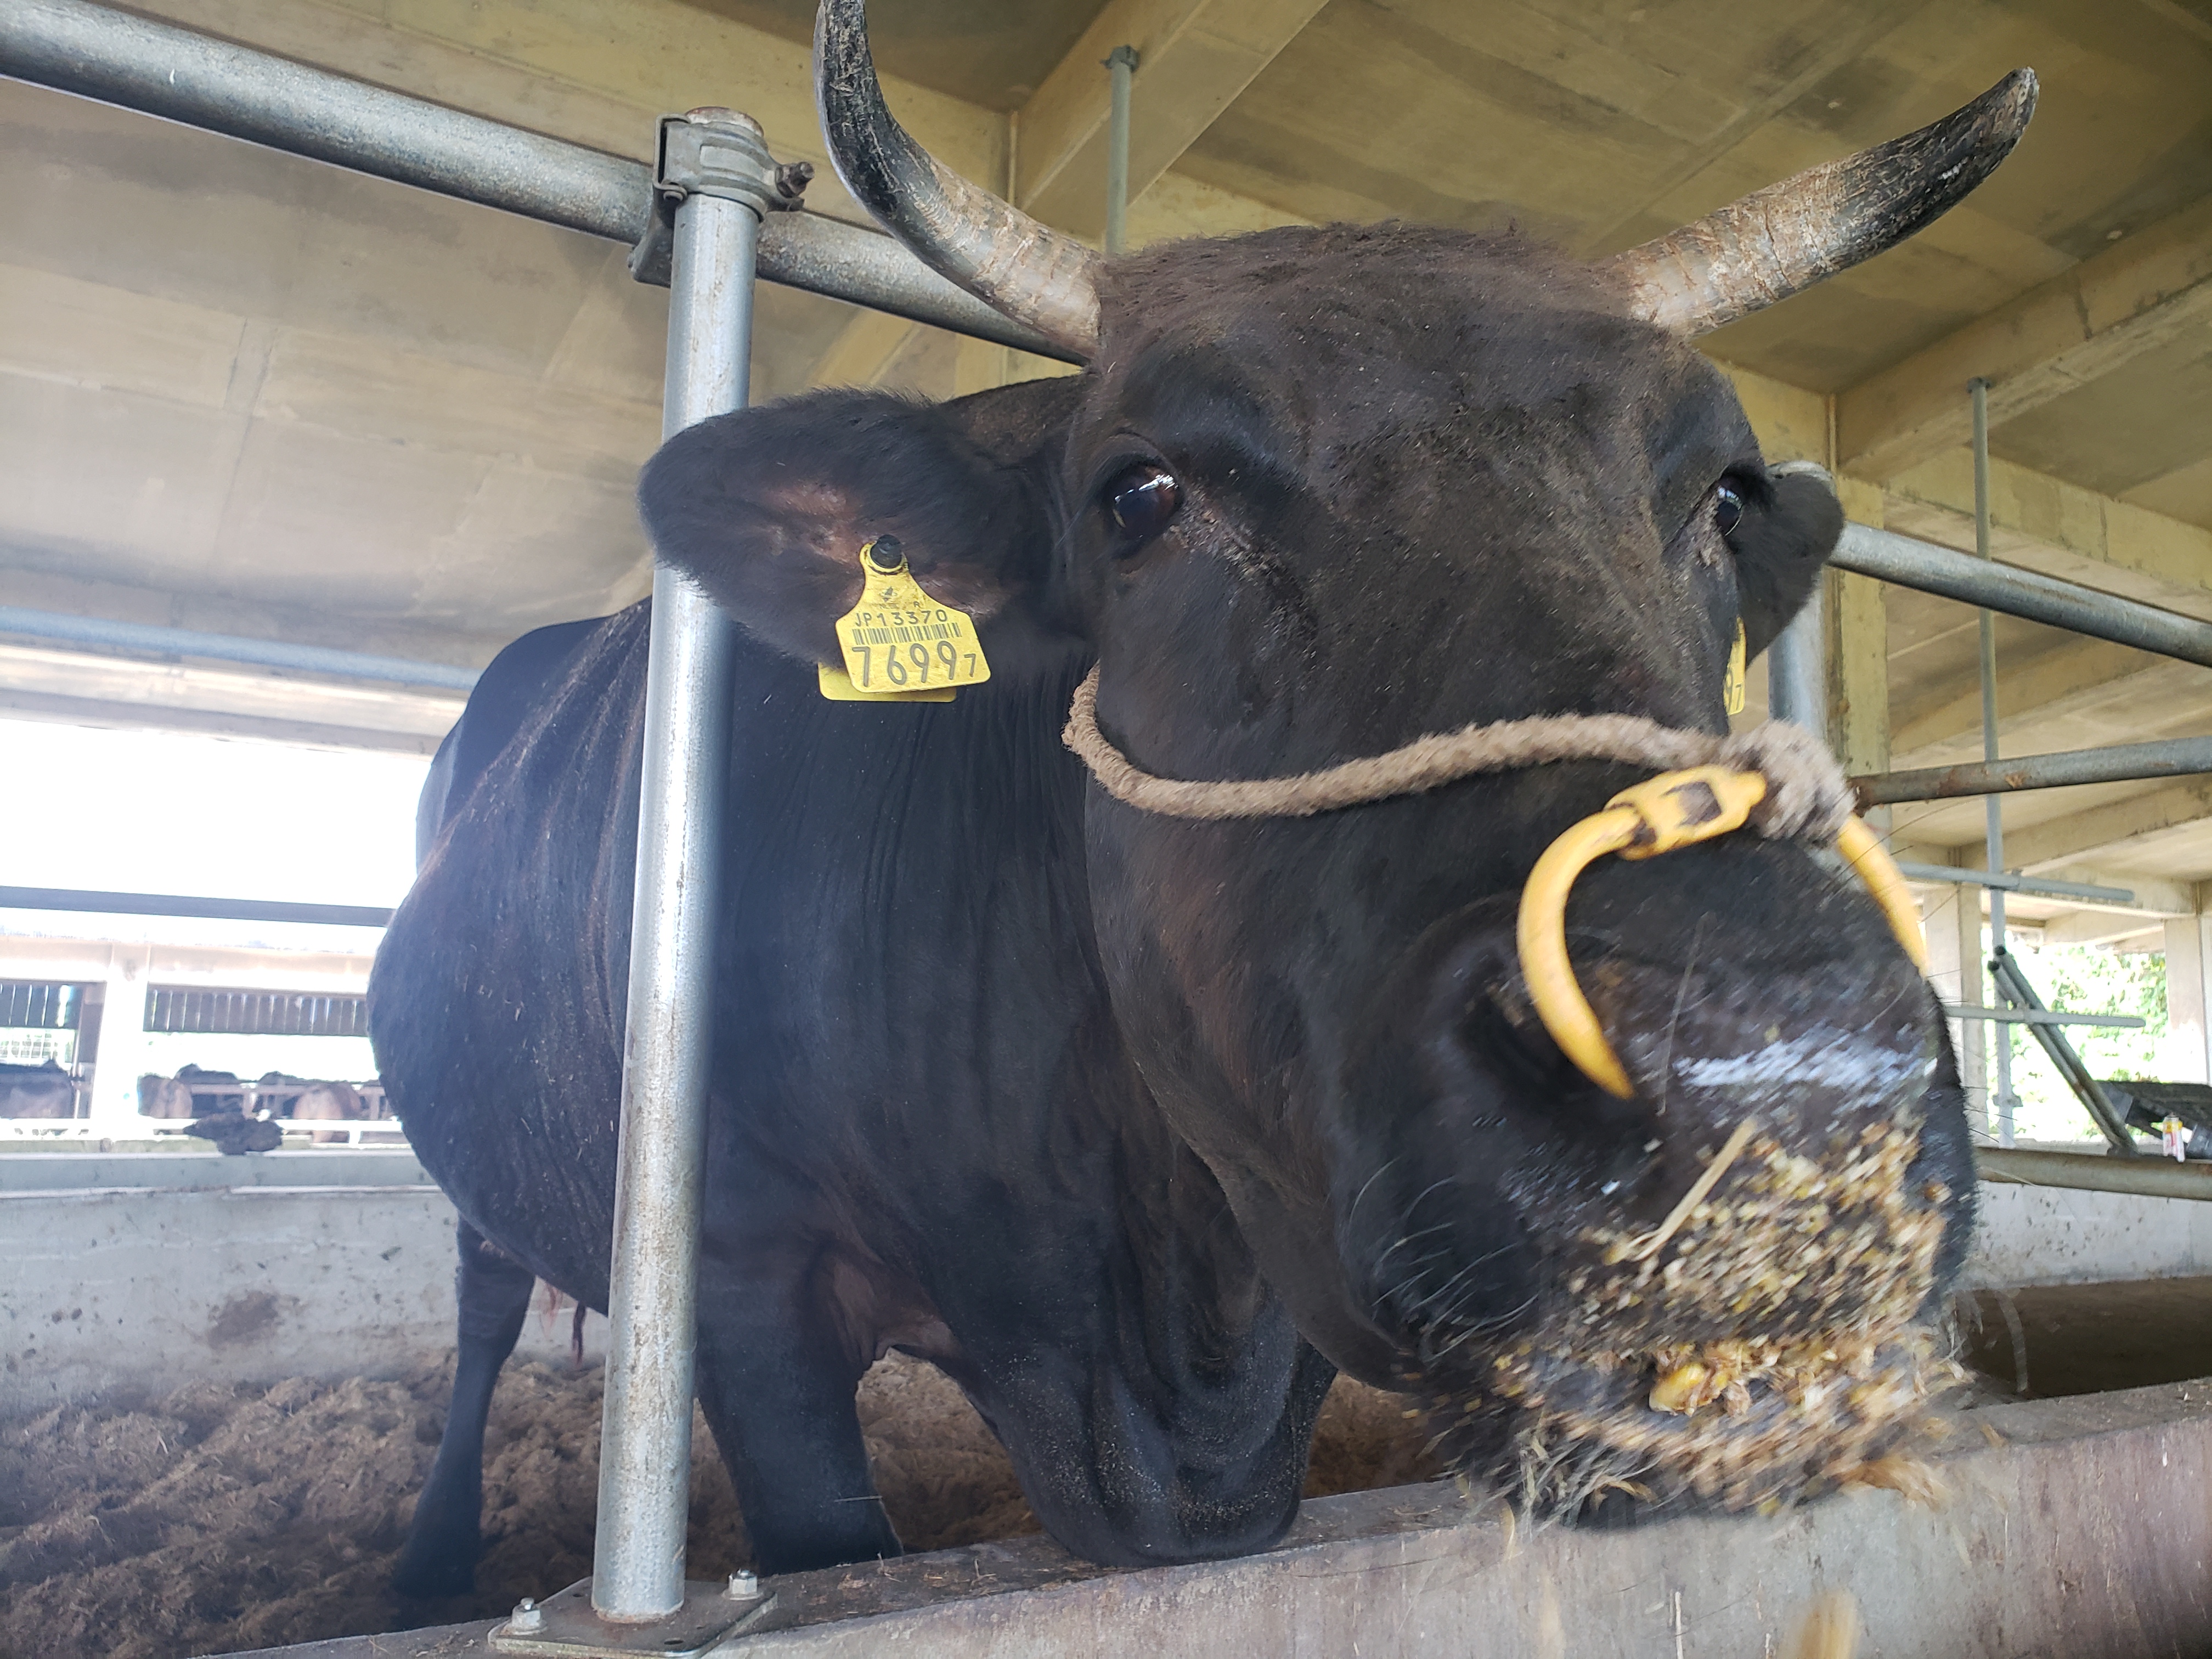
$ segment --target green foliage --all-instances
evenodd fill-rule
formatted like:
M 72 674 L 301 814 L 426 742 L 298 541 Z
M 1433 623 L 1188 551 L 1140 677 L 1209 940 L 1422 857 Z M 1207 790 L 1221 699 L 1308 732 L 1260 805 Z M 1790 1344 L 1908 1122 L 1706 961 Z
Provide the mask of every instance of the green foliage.
M 2084 945 L 2023 948 L 2015 944 L 2015 957 L 2045 1005 L 2058 1012 L 2136 1016 L 2146 1022 L 2141 1030 L 2058 1027 L 2097 1078 L 2155 1079 L 2161 1075 L 2160 1056 L 2167 1026 L 2166 963 L 2159 952 L 2121 955 Z M 2100 1137 L 2085 1109 L 2026 1028 L 2018 1025 L 1996 1028 L 2011 1042 L 2014 1091 L 2018 1102 L 2014 1133 L 2021 1139 L 2100 1141 Z

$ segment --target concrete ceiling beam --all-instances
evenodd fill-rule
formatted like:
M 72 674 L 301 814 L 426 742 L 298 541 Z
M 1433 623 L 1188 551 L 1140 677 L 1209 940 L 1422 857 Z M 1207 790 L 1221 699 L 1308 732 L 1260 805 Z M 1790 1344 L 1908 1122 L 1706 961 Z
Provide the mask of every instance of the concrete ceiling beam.
M 919 336 L 925 325 L 886 313 L 856 308 L 854 314 L 810 369 L 807 381 L 811 386 L 874 386 L 901 353 Z
M 2212 532 L 1993 457 L 1990 465 L 1992 551 L 2002 562 L 2212 621 Z M 1974 546 L 1972 467 L 1969 451 L 1960 448 L 1936 457 L 1888 481 L 1884 487 L 1884 527 L 1966 551 Z
M 1967 442 L 1972 434 L 1966 383 L 1977 375 L 1989 381 L 1989 417 L 1993 428 L 2149 352 L 2177 344 L 2212 321 L 2212 198 L 2148 227 L 1837 396 L 1838 452 L 1843 469 L 1863 478 L 1886 479 L 1914 467 L 1932 452 Z
M 2145 711 L 2185 711 L 2202 702 L 2209 686 L 2203 670 L 2192 665 L 2160 660 L 2126 647 L 2085 640 L 2043 654 L 2017 667 L 2001 663 L 1997 687 L 2000 737 L 2018 735 L 2031 726 L 2056 720 L 2105 715 L 2147 738 L 2159 733 Z M 1893 709 L 1892 766 L 1901 769 L 1957 763 L 1945 750 L 1969 744 L 1978 758 L 1982 718 L 1978 675 L 1959 674 L 1910 705 Z
M 2091 866 L 2068 864 L 2038 872 L 2039 875 L 2051 880 L 2128 890 L 2136 895 L 2133 905 L 2069 900 L 2063 902 L 2095 911 L 2105 911 L 2124 915 L 2179 916 L 2196 914 L 2199 904 L 2194 882 L 2129 872 L 2112 872 Z
M 2042 924 L 2043 942 L 2046 946 L 2058 945 L 2109 946 L 2127 940 L 2153 935 L 2163 936 L 2163 918 L 2084 909 L 2050 918 Z
M 2135 843 L 2212 817 L 2212 778 L 2195 778 L 2115 800 L 2017 830 L 2007 829 L 2004 839 L 2005 860 L 2010 867 L 2029 874 L 2054 874 L 2057 867 L 2092 860 L 2108 862 Z M 1978 842 L 1964 850 L 1964 862 L 1972 866 L 1983 857 Z M 2124 886 L 2137 878 L 2121 875 L 2111 878 Z
M 1096 242 L 1103 232 L 1109 77 L 1103 62 L 1115 47 L 1130 45 L 1139 55 L 1133 85 L 1128 191 L 1132 202 L 1170 167 L 1321 9 L 1322 0 L 1110 0 L 1015 117 L 1015 204 L 1036 217 Z

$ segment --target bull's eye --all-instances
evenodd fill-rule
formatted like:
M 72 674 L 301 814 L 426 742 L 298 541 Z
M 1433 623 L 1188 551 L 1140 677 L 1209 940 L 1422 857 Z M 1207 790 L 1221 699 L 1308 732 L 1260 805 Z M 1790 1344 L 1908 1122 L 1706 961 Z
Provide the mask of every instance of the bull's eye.
M 1733 484 L 1723 482 L 1716 487 L 1714 494 L 1714 520 L 1717 528 L 1724 538 L 1733 533 L 1741 521 L 1744 506 L 1741 495 Z
M 1157 465 L 1143 464 L 1130 468 L 1114 479 L 1104 495 L 1106 509 L 1118 532 L 1119 552 L 1133 552 L 1158 536 L 1166 528 L 1180 504 L 1180 485 L 1173 475 Z

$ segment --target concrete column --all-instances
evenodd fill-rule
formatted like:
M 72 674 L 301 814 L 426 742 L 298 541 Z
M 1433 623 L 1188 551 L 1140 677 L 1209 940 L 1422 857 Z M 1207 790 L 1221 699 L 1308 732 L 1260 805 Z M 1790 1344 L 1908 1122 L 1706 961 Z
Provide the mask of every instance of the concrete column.
M 144 1024 L 147 988 L 150 969 L 151 946 L 118 943 L 110 947 L 99 1049 L 92 1085 L 91 1118 L 137 1120 L 137 1079 L 151 1064 Z
M 1845 772 L 1886 772 L 1889 768 L 1889 616 L 1882 604 L 1881 581 L 1845 571 L 1828 571 L 1827 575 L 1827 690 L 1830 695 L 1827 733 Z M 1851 477 L 1836 479 L 1836 499 L 1853 524 L 1882 530 L 1882 490 Z
M 1985 1007 L 1981 889 L 1961 884 L 1945 888 L 1923 902 L 1923 918 L 1929 957 L 1929 979 L 1945 1004 Z M 1987 1024 L 1954 1019 L 1948 1022 L 1967 1096 L 1970 1118 L 1978 1132 L 1987 1128 Z
M 1850 573 L 1831 570 L 1826 577 L 1830 708 L 1829 738 L 1847 774 L 1887 771 L 1890 763 L 1890 719 L 1887 663 L 1888 647 L 1883 583 Z M 1844 477 L 1838 481 L 1838 501 L 1850 520 L 1881 529 L 1884 523 L 1884 496 L 1879 487 Z M 1889 813 L 1878 808 L 1868 817 L 1876 829 L 1887 831 Z
M 2212 918 L 2201 915 L 2166 920 L 2164 927 L 2169 1030 L 2160 1052 L 2160 1074 L 2166 1081 L 2212 1083 L 2212 1004 L 2208 1004 L 2207 963 L 2212 960 Z
M 1849 774 L 1885 771 L 1889 764 L 1889 717 L 1886 609 L 1881 582 L 1850 573 L 1832 571 L 1827 576 L 1830 639 L 1830 732 L 1839 759 Z

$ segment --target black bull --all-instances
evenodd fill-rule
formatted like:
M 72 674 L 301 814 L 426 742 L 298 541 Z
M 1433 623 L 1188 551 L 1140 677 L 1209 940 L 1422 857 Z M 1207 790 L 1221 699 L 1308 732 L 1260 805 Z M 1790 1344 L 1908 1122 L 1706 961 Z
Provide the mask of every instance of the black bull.
M 1569 912 L 1583 982 L 1638 1088 L 1620 1102 L 1583 1081 L 1534 1021 L 1511 948 L 1513 896 L 1547 841 L 1640 774 L 1613 764 L 1553 764 L 1310 818 L 1194 825 L 1109 801 L 1059 740 L 1072 688 L 1097 663 L 1103 729 L 1147 770 L 1197 779 L 1292 774 L 1481 720 L 1616 709 L 1721 731 L 1723 670 L 1739 617 L 1755 655 L 1808 593 L 1841 523 L 1818 482 L 1770 473 L 1727 380 L 1676 335 L 1626 318 L 1590 276 L 1515 242 L 1391 228 L 1284 232 L 1144 255 L 1114 268 L 1092 370 L 928 407 L 878 394 L 826 393 L 706 422 L 666 445 L 641 487 L 654 541 L 741 620 L 701 1260 L 698 1393 L 769 1571 L 892 1553 L 853 1409 L 856 1379 L 889 1346 L 927 1356 L 957 1378 L 1005 1443 L 1041 1519 L 1068 1547 L 1109 1563 L 1224 1555 L 1266 1544 L 1293 1515 L 1314 1417 L 1334 1370 L 1423 1395 L 1460 1422 L 1455 1455 L 1496 1462 L 1522 1407 L 1488 1389 L 1492 1369 L 1556 1332 L 1600 1266 L 1590 1241 L 1656 1225 L 1741 1119 L 1758 1117 L 1781 1160 L 1826 1170 L 1887 1133 L 1907 1148 L 1893 1210 L 1920 1231 L 1917 1304 L 1954 1273 L 1971 1218 L 1967 1131 L 1936 1005 L 1863 891 L 1811 848 L 1743 836 L 1583 877 Z M 647 635 L 645 608 L 517 646 L 487 673 L 448 747 L 441 833 L 380 952 L 371 991 L 379 1062 L 419 1155 L 464 1216 L 462 1375 L 404 1577 L 417 1590 L 467 1582 L 483 1407 L 536 1275 L 605 1305 Z M 925 589 L 978 617 L 994 678 L 949 705 L 883 707 L 823 701 L 813 670 L 859 590 L 858 548 L 899 536 Z M 1656 1343 L 1754 1337 L 1739 1312 L 1656 1289 L 1577 1395 L 1586 1407 L 1622 1364 L 1638 1413 Z M 1849 1327 L 1883 1240 L 1801 1239 L 1820 1259 L 1765 1306 L 1780 1332 Z M 1802 1458 L 1770 1490 L 1803 1489 Z

